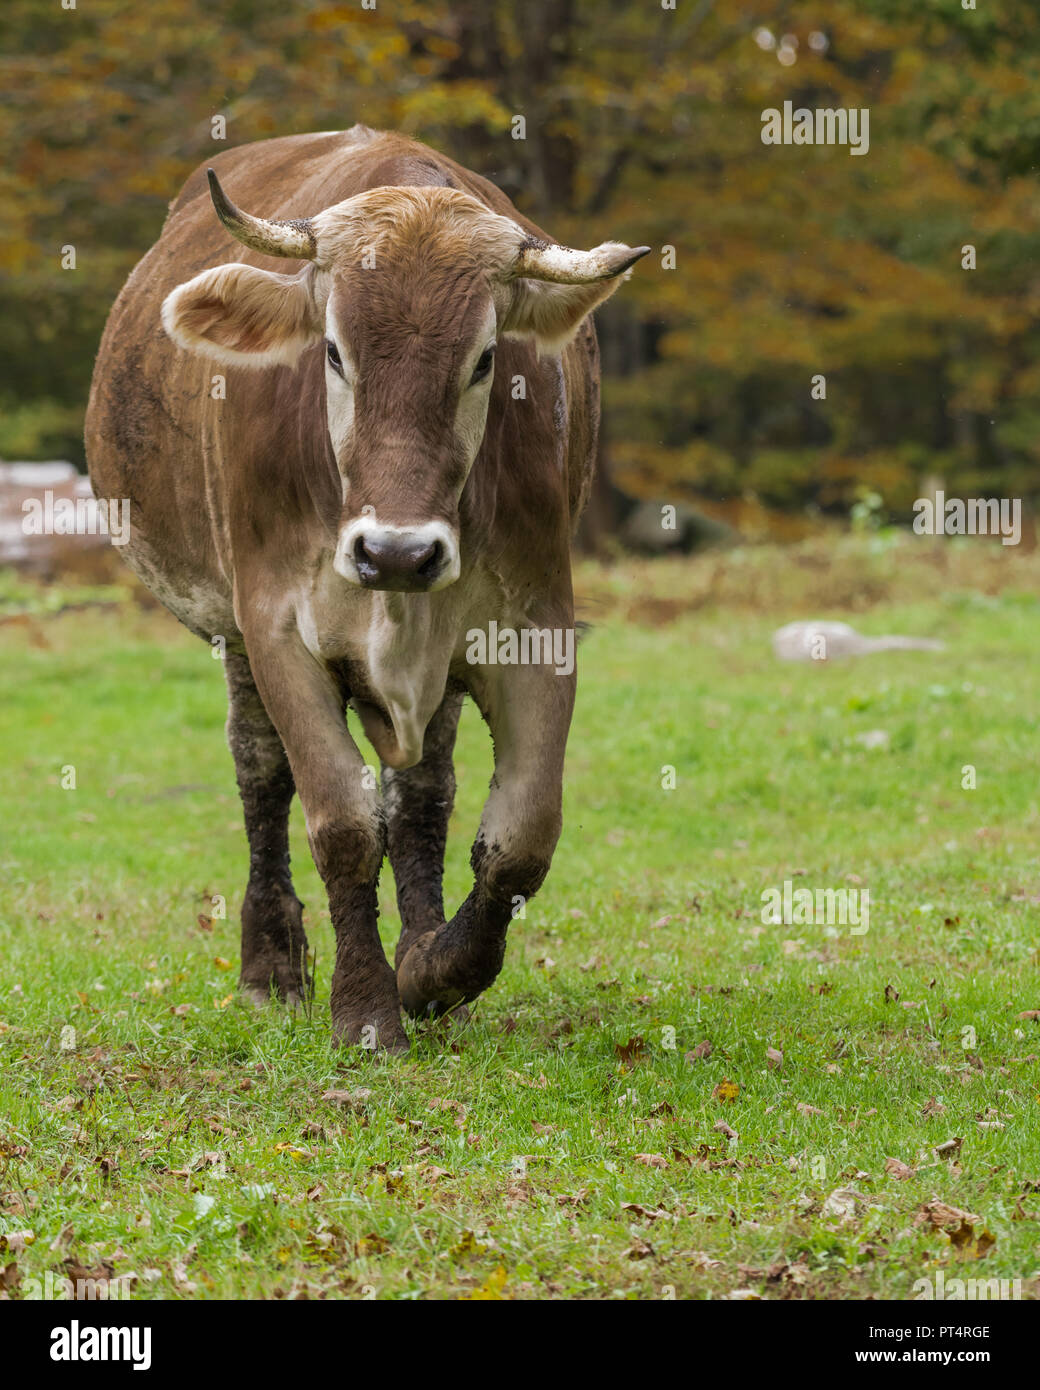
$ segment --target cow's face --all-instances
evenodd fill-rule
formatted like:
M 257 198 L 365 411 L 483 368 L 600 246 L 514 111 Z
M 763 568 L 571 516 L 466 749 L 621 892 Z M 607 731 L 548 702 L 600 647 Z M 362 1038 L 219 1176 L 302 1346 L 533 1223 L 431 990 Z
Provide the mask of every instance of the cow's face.
M 448 188 L 379 188 L 359 195 L 304 222 L 267 222 L 241 213 L 228 203 L 211 172 L 211 188 L 219 216 L 236 236 L 255 249 L 312 262 L 294 277 L 235 263 L 206 272 L 173 291 L 163 304 L 163 324 L 179 346 L 249 366 L 296 365 L 306 347 L 322 345 L 327 428 L 342 480 L 343 507 L 333 567 L 350 583 L 373 589 L 431 591 L 450 585 L 460 574 L 459 500 L 484 436 L 498 341 L 506 336 L 533 338 L 540 352 L 560 352 L 591 309 L 611 294 L 634 261 L 647 250 L 608 243 L 587 253 L 535 241 L 515 222 L 491 212 L 470 195 Z
M 409 590 L 440 589 L 452 583 L 460 574 L 459 500 L 484 435 L 495 365 L 499 318 L 487 275 L 460 247 L 461 257 L 450 265 L 437 257 L 438 243 L 399 244 L 371 260 L 338 269 L 325 308 L 324 363 L 328 430 L 342 479 L 344 503 L 334 566 L 346 580 L 366 587 Z

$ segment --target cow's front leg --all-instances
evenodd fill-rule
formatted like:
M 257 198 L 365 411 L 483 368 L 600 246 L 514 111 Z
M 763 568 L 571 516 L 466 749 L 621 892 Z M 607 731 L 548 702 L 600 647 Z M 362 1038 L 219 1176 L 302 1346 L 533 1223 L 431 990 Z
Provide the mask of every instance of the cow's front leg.
M 396 951 L 396 962 L 400 963 L 416 939 L 444 924 L 442 883 L 447 831 L 455 794 L 453 752 L 463 698 L 462 692 L 446 694 L 425 732 L 422 761 L 410 768 L 396 771 L 384 765 L 382 775 L 389 858 L 394 873 L 398 906 L 402 928 Z
M 561 829 L 562 779 L 565 746 L 574 701 L 575 675 L 559 675 L 552 665 L 482 668 L 474 677 L 474 692 L 485 713 L 495 745 L 495 771 L 471 858 L 475 879 L 472 890 L 451 922 L 418 938 L 398 965 L 397 985 L 404 1008 L 413 1015 L 436 1014 L 477 996 L 493 982 L 502 967 L 508 926 L 518 908 L 535 894 L 546 876 Z
M 251 667 L 266 707 L 284 743 L 304 813 L 311 852 L 326 887 L 336 940 L 336 955 L 331 986 L 332 1027 L 336 1040 L 395 1051 L 407 1051 L 394 975 L 384 953 L 377 930 L 377 884 L 385 846 L 385 832 L 378 790 L 371 785 L 362 756 L 347 729 L 343 693 L 334 675 L 305 648 L 295 632 L 251 636 L 245 632 Z

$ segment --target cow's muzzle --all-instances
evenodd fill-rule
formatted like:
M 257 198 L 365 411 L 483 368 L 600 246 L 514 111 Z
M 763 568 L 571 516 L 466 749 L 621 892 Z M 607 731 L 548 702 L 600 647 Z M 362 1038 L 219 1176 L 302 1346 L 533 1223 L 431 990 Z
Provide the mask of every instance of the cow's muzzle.
M 367 589 L 412 592 L 428 592 L 446 587 L 458 578 L 460 565 L 458 543 L 451 529 L 444 522 L 430 522 L 413 528 L 380 524 L 374 517 L 364 517 L 352 522 L 341 532 L 334 563 L 335 570 L 350 582 Z

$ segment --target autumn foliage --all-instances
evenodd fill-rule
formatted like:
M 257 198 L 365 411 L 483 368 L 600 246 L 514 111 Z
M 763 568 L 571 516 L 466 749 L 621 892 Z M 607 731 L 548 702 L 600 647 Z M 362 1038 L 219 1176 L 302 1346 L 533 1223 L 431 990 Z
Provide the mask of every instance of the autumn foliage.
M 0 456 L 82 458 L 79 430 L 94 353 L 107 310 L 130 268 L 153 240 L 185 175 L 215 149 L 213 117 L 226 119 L 226 144 L 363 123 L 411 132 L 493 178 L 559 240 L 585 245 L 611 237 L 654 247 L 627 291 L 600 314 L 610 447 L 615 477 L 632 492 L 671 498 L 756 496 L 769 507 L 845 510 L 864 487 L 878 491 L 893 514 L 905 513 L 927 475 L 968 496 L 1035 493 L 1040 444 L 1038 339 L 1040 214 L 1035 175 L 1040 149 L 1040 48 L 1034 0 L 964 7 L 954 0 L 674 0 L 479 0 L 324 3 L 319 0 L 81 0 L 76 10 L 32 0 L 5 0 L 1 135 L 6 157 L 0 183 Z M 788 100 L 801 107 L 869 108 L 870 152 L 857 159 L 841 146 L 765 146 L 761 113 Z M 62 247 L 75 247 L 76 269 L 62 269 Z M 812 397 L 813 376 L 826 377 L 826 399 Z

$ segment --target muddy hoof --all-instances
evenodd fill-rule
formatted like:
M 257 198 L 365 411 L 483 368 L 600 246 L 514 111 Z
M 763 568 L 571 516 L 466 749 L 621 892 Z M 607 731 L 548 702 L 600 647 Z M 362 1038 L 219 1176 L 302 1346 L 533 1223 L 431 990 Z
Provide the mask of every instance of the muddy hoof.
M 283 1003 L 293 1010 L 303 1005 L 307 999 L 313 996 L 313 985 L 309 978 L 302 988 L 298 980 L 287 986 L 274 977 L 266 984 L 240 979 L 239 988 L 244 998 L 258 1009 L 263 1008 L 273 1001 Z
M 409 1015 L 416 1018 L 437 1018 L 462 1001 L 464 997 L 460 990 L 444 989 L 439 983 L 431 956 L 436 953 L 436 933 L 428 932 L 412 945 L 397 969 L 397 987 L 402 1006 Z
M 398 1015 L 373 1018 L 369 1015 L 333 1019 L 332 1031 L 334 1046 L 357 1046 L 371 1054 L 388 1053 L 394 1055 L 403 1055 L 410 1050 L 410 1042 Z
M 469 1011 L 464 1002 L 448 1003 L 441 999 L 429 1001 L 424 1010 L 423 1019 L 446 1028 L 450 1026 L 462 1027 L 469 1021 L 470 1015 Z

